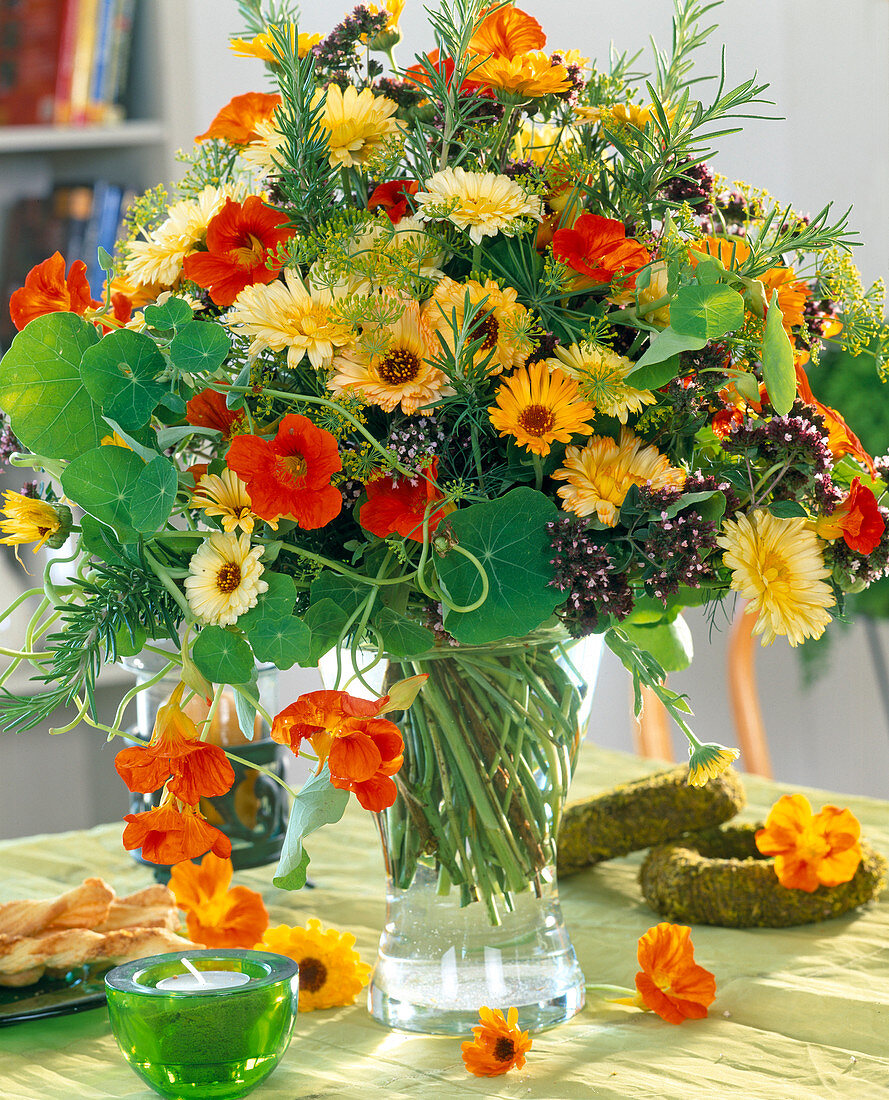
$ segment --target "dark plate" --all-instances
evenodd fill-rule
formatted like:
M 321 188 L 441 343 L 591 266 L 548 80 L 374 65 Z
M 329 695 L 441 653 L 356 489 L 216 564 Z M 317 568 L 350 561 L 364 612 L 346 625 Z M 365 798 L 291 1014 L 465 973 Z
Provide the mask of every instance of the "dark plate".
M 0 1027 L 6 1026 L 24 1021 L 74 1013 L 97 1007 L 106 1002 L 104 976 L 108 965 L 100 968 L 80 967 L 69 972 L 62 978 L 46 978 L 27 986 L 16 988 L 0 986 Z

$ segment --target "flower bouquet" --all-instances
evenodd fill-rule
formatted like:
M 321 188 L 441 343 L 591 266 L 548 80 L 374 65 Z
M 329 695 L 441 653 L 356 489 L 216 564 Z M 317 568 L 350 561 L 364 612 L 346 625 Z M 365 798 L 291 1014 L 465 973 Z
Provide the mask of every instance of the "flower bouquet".
M 0 401 L 19 446 L 11 461 L 44 479 L 4 498 L 3 542 L 55 548 L 68 572 L 51 570 L 19 599 L 36 602 L 24 643 L 7 670 L 29 661 L 44 692 L 0 699 L 3 727 L 30 729 L 64 706 L 109 737 L 124 736 L 128 691 L 110 725 L 95 717 L 94 688 L 101 666 L 131 654 L 154 654 L 179 680 L 147 743 L 123 749 L 117 768 L 132 791 L 162 791 L 157 807 L 128 817 L 123 844 L 162 864 L 227 852 L 230 840 L 202 815 L 199 801 L 232 785 L 226 751 L 205 738 L 225 691 L 247 737 L 257 714 L 273 738 L 312 760 L 316 772 L 295 798 L 275 885 L 296 889 L 306 881 L 305 835 L 342 815 L 350 794 L 381 819 L 392 912 L 370 996 L 379 1018 L 408 1027 L 446 1015 L 461 1030 L 492 994 L 462 993 L 466 960 L 490 980 L 495 944 L 502 999 L 519 1005 L 523 1026 L 557 1022 L 582 1004 L 582 981 L 558 912 L 553 865 L 560 813 L 587 712 L 577 640 L 601 635 L 641 686 L 650 685 L 690 740 L 690 783 L 700 783 L 729 765 L 736 751 L 696 739 L 687 702 L 663 682 L 692 657 L 681 609 L 743 596 L 764 640 L 818 638 L 850 592 L 884 573 L 889 557 L 883 473 L 836 411 L 814 400 L 806 377 L 827 338 L 881 360 L 889 345 L 876 290 L 866 293 L 849 258 L 851 232 L 825 208 L 810 219 L 746 183 L 728 184 L 708 168 L 715 142 L 762 106 L 766 84 L 702 85 L 690 73 L 708 4 L 676 0 L 673 45 L 646 79 L 623 54 L 603 69 L 574 49 L 548 53 L 544 29 L 513 3 L 447 0 L 429 16 L 430 50 L 405 67 L 394 59 L 402 0 L 358 7 L 325 37 L 298 29 L 286 3 L 242 2 L 246 31 L 233 48 L 265 61 L 276 90 L 236 96 L 199 137 L 174 194 L 152 189 L 134 203 L 115 257 L 99 256 L 108 276 L 105 300 L 92 301 L 81 264 L 56 255 L 34 269 L 9 303 L 19 333 L 3 361 Z M 313 666 L 328 655 L 330 686 L 266 714 L 256 691 L 256 663 Z M 541 957 L 557 978 L 536 978 Z

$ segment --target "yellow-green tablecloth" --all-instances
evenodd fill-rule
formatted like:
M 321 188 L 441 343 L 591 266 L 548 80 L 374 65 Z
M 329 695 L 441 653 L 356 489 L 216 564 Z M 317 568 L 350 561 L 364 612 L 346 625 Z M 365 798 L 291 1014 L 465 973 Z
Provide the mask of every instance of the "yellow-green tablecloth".
M 874 905 L 828 923 L 781 930 L 733 930 L 696 926 L 693 930 L 696 960 L 717 975 L 717 997 L 706 1020 L 670 1026 L 655 1015 L 593 999 L 578 1017 L 557 1029 L 537 1035 L 524 1070 L 493 1079 L 473 1078 L 463 1068 L 457 1039 L 405 1035 L 384 1030 L 359 1006 L 301 1015 L 291 1045 L 272 1077 L 252 1094 L 259 1100 L 413 1100 L 419 1096 L 465 1100 L 478 1096 L 546 1100 L 598 1097 L 685 1100 L 689 1097 L 737 1097 L 746 1100 L 862 1100 L 889 1097 L 889 895 Z M 30 1021 L 0 1030 L 0 1095 L 5 1100 L 150 1100 L 151 1095 L 119 1055 L 103 1008 L 65 1017 Z M 263 891 L 273 922 L 302 923 L 310 916 L 355 933 L 363 957 L 371 962 L 384 913 L 381 861 L 370 816 L 352 806 L 344 821 L 310 838 L 315 889 L 289 895 L 270 888 L 271 868 L 239 873 L 235 880 Z M 566 880 L 560 889 L 565 913 L 587 981 L 633 986 L 637 938 L 659 919 L 643 901 L 636 881 L 640 855 L 608 863 Z M 103 826 L 87 831 L 0 842 L 0 893 L 3 898 L 47 896 L 90 875 L 101 875 L 122 894 L 146 884 L 150 876 L 121 850 L 119 826 Z M 586 746 L 572 795 L 578 797 L 652 771 L 650 762 Z M 815 809 L 827 802 L 849 807 L 860 818 L 864 834 L 879 851 L 889 855 L 889 802 L 807 791 Z M 746 776 L 749 805 L 741 817 L 760 821 L 776 798 L 791 788 Z

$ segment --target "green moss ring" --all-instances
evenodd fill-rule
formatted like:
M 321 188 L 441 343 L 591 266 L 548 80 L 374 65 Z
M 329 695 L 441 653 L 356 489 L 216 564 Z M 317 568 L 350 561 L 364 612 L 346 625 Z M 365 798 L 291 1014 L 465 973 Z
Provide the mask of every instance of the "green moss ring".
M 782 886 L 776 877 L 773 858 L 763 857 L 756 848 L 754 837 L 761 824 L 727 825 L 685 837 L 680 841 L 653 849 L 644 859 L 639 878 L 642 892 L 649 905 L 664 918 L 687 924 L 704 924 L 738 928 L 759 927 L 784 927 L 826 920 L 843 914 L 877 897 L 886 884 L 887 861 L 862 841 L 862 860 L 852 881 L 833 887 L 822 886 L 811 893 Z

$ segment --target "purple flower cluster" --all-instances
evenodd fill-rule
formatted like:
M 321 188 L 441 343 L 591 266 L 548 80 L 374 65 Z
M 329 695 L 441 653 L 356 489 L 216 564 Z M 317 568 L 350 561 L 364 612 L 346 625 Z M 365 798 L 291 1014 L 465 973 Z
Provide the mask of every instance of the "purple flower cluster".
M 428 414 L 405 418 L 391 428 L 385 446 L 395 454 L 401 464 L 415 468 L 425 465 L 428 459 L 441 454 L 446 437 L 436 418 Z
M 312 48 L 319 68 L 331 74 L 343 74 L 357 62 L 356 47 L 363 39 L 371 40 L 381 33 L 386 25 L 388 15 L 386 10 L 374 15 L 365 5 L 357 5 L 351 14 L 345 17 L 322 42 Z
M 647 595 L 666 601 L 666 597 L 678 591 L 680 587 L 698 588 L 716 582 L 716 573 L 707 559 L 716 548 L 716 524 L 703 519 L 697 511 L 690 509 L 670 518 L 665 510 L 657 517 L 652 517 L 649 526 L 649 535 L 643 546 L 643 553 L 651 565 L 642 579 Z
M 2 427 L 0 430 L 0 466 L 5 465 L 9 460 L 12 454 L 22 450 L 22 446 L 13 432 L 10 424 L 4 417 Z
M 713 211 L 712 201 L 714 184 L 714 176 L 710 168 L 704 163 L 690 164 L 691 158 L 687 157 L 677 162 L 676 169 L 683 174 L 669 180 L 660 193 L 675 203 L 688 202 L 695 210 L 696 214 L 707 215 Z
M 726 501 L 725 516 L 730 517 L 740 509 L 740 498 L 731 484 L 724 480 L 719 481 L 715 476 L 705 474 L 700 471 L 694 471 L 688 475 L 682 490 L 683 494 L 721 491 L 725 497 Z
M 400 108 L 411 108 L 416 106 L 425 98 L 425 94 L 414 81 L 406 80 L 400 80 L 387 77 L 380 77 L 375 84 L 374 89 L 397 103 Z
M 559 53 L 553 53 L 550 58 L 552 66 L 564 65 L 571 82 L 566 90 L 557 94 L 557 98 L 561 99 L 574 107 L 578 102 L 580 93 L 584 88 L 586 83 L 583 77 L 581 67 L 575 63 L 565 63 L 563 56 Z
M 554 568 L 554 577 L 549 583 L 567 595 L 566 603 L 557 611 L 572 637 L 582 637 L 595 631 L 599 625 L 600 616 L 611 616 L 619 622 L 632 612 L 634 602 L 632 590 L 625 574 L 616 570 L 607 547 L 595 543 L 589 523 L 572 515 L 547 523 L 553 556 L 550 560 Z
M 528 357 L 526 361 L 526 367 L 531 365 L 536 362 L 547 359 L 554 356 L 556 347 L 561 343 L 560 339 L 550 332 L 544 332 L 538 336 L 538 344 Z

